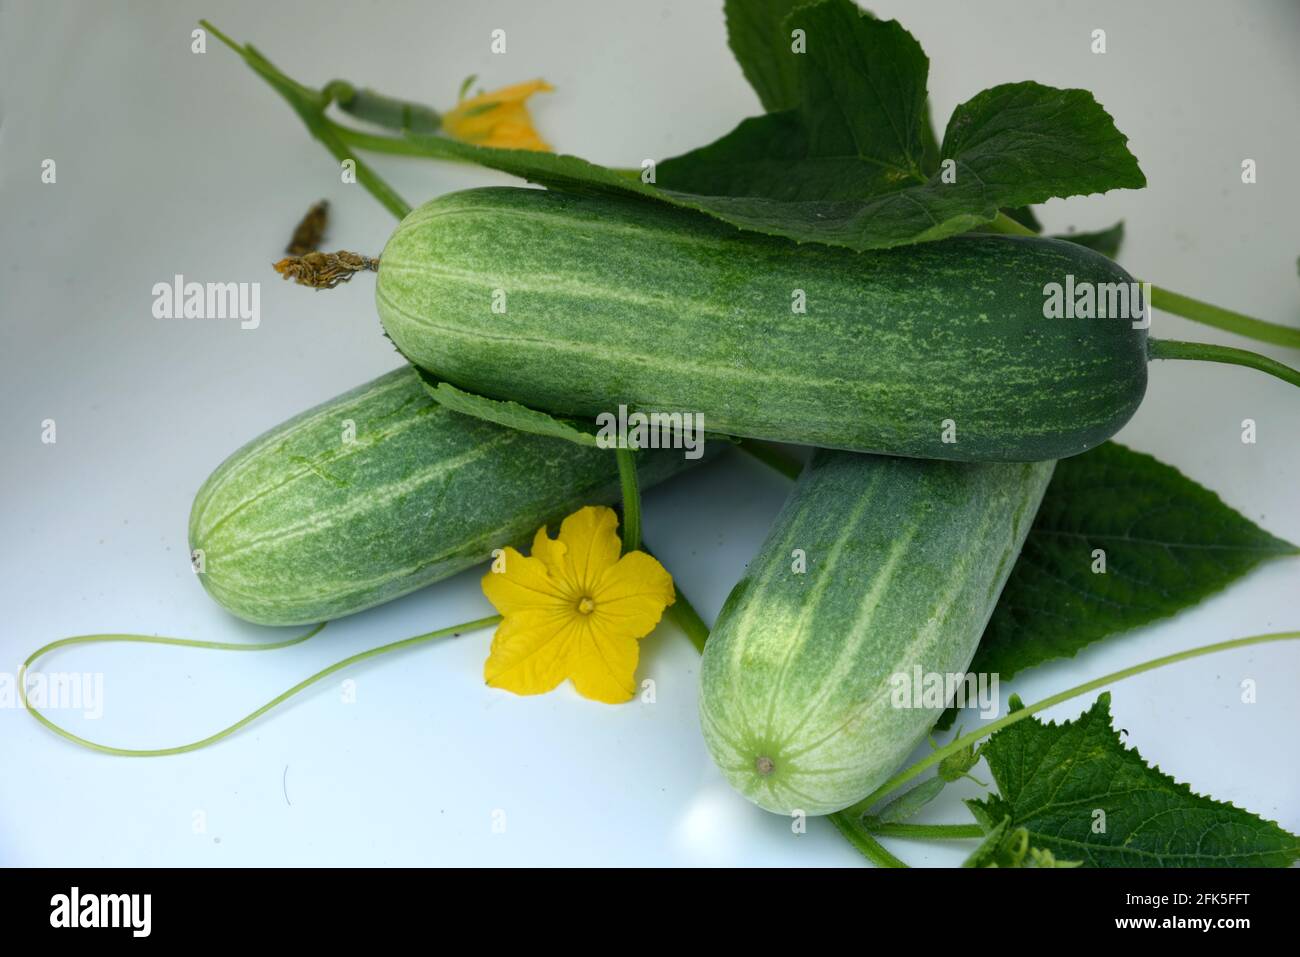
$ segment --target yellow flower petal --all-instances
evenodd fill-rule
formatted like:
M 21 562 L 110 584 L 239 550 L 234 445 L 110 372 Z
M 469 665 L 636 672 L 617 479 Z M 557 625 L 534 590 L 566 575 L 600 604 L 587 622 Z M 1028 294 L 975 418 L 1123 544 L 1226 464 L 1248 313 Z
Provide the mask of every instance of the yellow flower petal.
M 636 637 L 624 634 L 611 634 L 600 628 L 592 615 L 588 628 L 580 633 L 571 667 L 571 677 L 576 690 L 585 697 L 606 703 L 621 703 L 633 698 L 636 689 L 635 672 L 639 655 L 639 643 Z
M 539 79 L 531 81 L 527 81 L 500 88 L 496 90 L 479 94 L 467 100 L 462 100 L 456 109 L 471 108 L 490 103 L 522 103 L 534 94 L 540 92 L 553 92 L 555 88 L 544 80 Z
M 566 588 L 570 588 L 574 583 L 570 581 L 565 558 L 568 547 L 562 540 L 549 538 L 547 526 L 543 526 L 535 533 L 532 549 L 532 556 L 544 563 L 547 573 L 558 583 L 564 583 Z
M 567 548 L 563 564 L 565 577 L 575 585 L 580 593 L 594 598 L 597 586 L 605 572 L 619 560 L 621 542 L 617 533 L 618 517 L 611 508 L 587 506 L 565 518 L 562 524 L 558 540 Z
M 463 101 L 442 116 L 443 130 L 453 138 L 479 145 L 502 148 L 547 151 L 551 148 L 536 132 L 526 106 L 526 100 L 535 93 L 554 89 L 541 79 L 485 93 Z
M 550 691 L 572 674 L 574 661 L 578 656 L 578 641 L 587 624 L 575 615 L 563 613 L 549 613 L 535 610 L 506 617 L 494 635 L 490 654 L 484 666 L 484 678 L 488 685 L 523 695 L 539 694 Z
M 548 609 L 556 611 L 573 606 L 574 599 L 562 581 L 549 575 L 545 563 L 534 557 L 527 557 L 510 547 L 504 550 L 504 572 L 488 571 L 481 583 L 484 594 L 501 615 L 508 616 L 532 609 Z
M 643 552 L 635 551 L 623 556 L 601 576 L 594 593 L 593 628 L 608 634 L 620 634 L 640 638 L 650 633 L 658 623 L 666 607 L 675 602 L 675 591 L 671 576 L 655 558 Z

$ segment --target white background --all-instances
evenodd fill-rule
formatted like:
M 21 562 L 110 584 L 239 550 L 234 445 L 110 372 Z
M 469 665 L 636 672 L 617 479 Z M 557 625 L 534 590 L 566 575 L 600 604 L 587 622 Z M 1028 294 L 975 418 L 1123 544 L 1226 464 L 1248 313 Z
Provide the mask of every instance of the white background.
M 186 520 L 194 491 L 223 457 L 266 427 L 397 365 L 376 321 L 370 276 L 327 295 L 281 283 L 268 268 L 307 205 L 325 195 L 335 208 L 330 245 L 377 252 L 395 223 L 361 187 L 340 185 L 337 166 L 278 97 L 213 37 L 204 56 L 190 53 L 190 32 L 201 14 L 312 85 L 338 76 L 445 107 L 470 72 L 489 88 L 544 76 L 558 91 L 534 102 L 541 131 L 560 149 L 619 166 L 676 154 L 725 132 L 759 107 L 727 50 L 719 2 L 93 3 L 13 1 L 0 4 L 0 363 L 0 502 L 0 670 L 12 674 L 30 649 L 62 636 L 111 630 L 250 642 L 284 635 L 233 620 L 205 595 L 187 566 Z M 59 740 L 16 709 L 0 709 L 0 864 L 645 864 L 854 865 L 860 859 L 823 821 L 803 835 L 730 792 L 703 749 L 696 722 L 697 653 L 667 624 L 644 641 L 641 675 L 657 681 L 658 703 L 610 707 L 581 700 L 569 689 L 529 699 L 485 689 L 480 674 L 490 635 L 480 633 L 355 668 L 358 702 L 346 706 L 333 679 L 214 748 L 174 758 L 134 760 L 93 754 Z M 1300 8 L 1291 2 L 881 3 L 876 12 L 902 18 L 930 55 L 936 117 L 991 84 L 1027 79 L 1092 89 L 1128 135 L 1151 184 L 1146 190 L 1047 204 L 1049 227 L 1129 225 L 1123 263 L 1165 286 L 1294 325 L 1300 324 L 1300 187 L 1297 183 Z M 374 645 L 488 613 L 474 572 L 335 624 L 306 646 L 254 656 L 123 645 L 75 649 L 47 658 L 44 668 L 105 673 L 106 715 L 98 721 L 55 715 L 89 737 L 134 748 L 175 744 L 209 734 L 330 661 Z M 1240 804 L 1300 832 L 1300 762 L 1295 761 L 1300 644 L 1220 655 L 1130 680 L 1113 689 L 1117 723 L 1147 758 L 1204 793 Z M 1157 363 L 1146 402 L 1120 439 L 1175 465 L 1276 534 L 1300 542 L 1300 393 L 1260 375 L 1224 366 Z M 710 621 L 781 504 L 786 482 L 738 456 L 648 496 L 647 538 Z M 1297 559 L 1273 562 L 1195 609 L 1015 681 L 1026 701 L 1159 654 L 1227 638 L 1300 626 Z M 151 318 L 151 286 L 178 273 L 195 280 L 262 282 L 262 326 Z M 376 164 L 409 202 L 505 178 L 472 169 L 382 157 Z M 892 842 L 912 863 L 955 863 L 968 849 Z M 971 785 L 952 788 L 924 819 L 962 821 Z M 1160 315 L 1156 334 L 1250 344 Z M 489 55 L 489 32 L 507 30 L 508 55 Z M 1242 158 L 1258 160 L 1259 184 L 1240 184 Z M 1240 704 L 1238 683 L 1257 679 L 1259 703 Z M 1089 53 L 1091 30 L 1107 29 L 1109 53 Z M 57 160 L 57 185 L 40 184 L 40 162 Z M 1259 443 L 1242 445 L 1240 422 L 1257 420 Z M 57 420 L 57 445 L 40 443 L 43 419 Z M 1052 714 L 1070 718 L 1088 702 L 1081 698 Z M 505 834 L 491 832 L 496 809 L 506 812 Z

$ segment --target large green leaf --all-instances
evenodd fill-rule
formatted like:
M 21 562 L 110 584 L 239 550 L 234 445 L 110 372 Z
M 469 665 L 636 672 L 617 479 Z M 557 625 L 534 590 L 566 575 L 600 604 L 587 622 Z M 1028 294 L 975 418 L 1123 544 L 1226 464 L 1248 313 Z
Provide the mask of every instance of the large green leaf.
M 1268 559 L 1300 554 L 1297 547 L 1268 533 L 1223 503 L 1218 496 L 1152 457 L 1110 441 L 1091 451 L 1059 462 L 1023 549 L 987 627 L 970 669 L 976 673 L 998 673 L 1004 680 L 1025 669 L 1051 659 L 1069 657 L 1095 641 L 1171 615 L 1216 592 Z M 1098 550 L 1104 553 L 1104 573 L 1100 569 Z
M 1001 206 L 1022 206 L 1052 198 L 1146 185 L 1145 179 L 1110 116 L 1084 90 L 1060 90 L 1034 83 L 1007 84 L 987 90 L 957 108 L 949 122 L 939 156 L 953 164 L 948 178 L 927 156 L 927 58 L 913 37 L 895 21 L 880 21 L 859 11 L 849 0 L 826 0 L 796 9 L 785 20 L 782 37 L 797 25 L 807 34 L 807 53 L 795 56 L 799 96 L 793 107 L 746 120 L 717 142 L 660 164 L 657 181 L 677 200 L 738 225 L 792 238 L 868 249 L 943 238 L 994 220 Z M 755 74 L 758 43 L 738 45 L 732 40 L 748 76 Z M 780 99 L 759 94 L 766 102 L 788 102 L 789 87 Z
M 1030 717 L 998 731 L 980 748 L 996 783 L 998 795 L 966 802 L 986 832 L 1010 834 L 1023 827 L 1030 846 L 1049 852 L 1060 861 L 1077 861 L 1096 867 L 1234 867 L 1288 866 L 1300 856 L 1300 839 L 1274 824 L 1236 806 L 1192 793 L 1191 789 L 1146 763 L 1136 750 L 1125 747 L 1111 723 L 1108 692 L 1077 720 L 1053 724 Z

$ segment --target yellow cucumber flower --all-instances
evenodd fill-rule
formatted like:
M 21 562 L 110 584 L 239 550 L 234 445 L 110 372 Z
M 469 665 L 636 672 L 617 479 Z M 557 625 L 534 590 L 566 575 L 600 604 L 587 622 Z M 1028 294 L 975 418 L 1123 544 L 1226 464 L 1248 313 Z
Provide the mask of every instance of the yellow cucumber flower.
M 608 507 L 585 507 L 563 520 L 558 538 L 551 540 L 544 525 L 536 534 L 530 558 L 509 547 L 482 580 L 483 593 L 504 617 L 494 636 L 483 674 L 488 685 L 523 695 L 547 693 L 568 677 L 582 696 L 611 704 L 633 698 L 640 638 L 651 632 L 675 597 L 672 578 L 656 559 L 638 550 L 621 556 L 616 514 Z
M 463 99 L 442 117 L 442 129 L 453 138 L 479 146 L 541 151 L 547 151 L 551 149 L 534 128 L 526 104 L 527 99 L 535 93 L 552 91 L 553 87 L 540 79 L 480 94 L 467 100 Z

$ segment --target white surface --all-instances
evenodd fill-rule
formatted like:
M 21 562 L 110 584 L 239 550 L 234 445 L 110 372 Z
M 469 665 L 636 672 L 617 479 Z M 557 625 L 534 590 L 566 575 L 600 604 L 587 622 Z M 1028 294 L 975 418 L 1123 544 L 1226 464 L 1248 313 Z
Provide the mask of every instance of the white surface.
M 30 649 L 64 635 L 118 630 L 224 640 L 280 637 L 228 617 L 190 575 L 185 530 L 192 495 L 211 469 L 253 434 L 396 365 L 375 317 L 370 279 L 322 296 L 279 282 L 268 268 L 302 210 L 322 195 L 334 203 L 333 244 L 378 251 L 394 222 L 360 187 L 339 185 L 336 166 L 282 101 L 213 37 L 204 56 L 189 53 L 190 31 L 201 14 L 310 84 L 337 76 L 445 106 L 469 72 L 490 88 L 543 75 L 558 87 L 535 111 L 544 134 L 564 151 L 627 166 L 707 142 L 759 108 L 728 52 L 716 2 L 96 3 L 14 0 L 0 5 L 0 301 L 2 319 L 0 670 L 12 674 Z M 645 640 L 641 675 L 657 680 L 658 703 L 609 708 L 566 691 L 527 700 L 483 687 L 486 632 L 356 668 L 357 703 L 346 706 L 332 680 L 214 748 L 174 758 L 131 760 L 91 754 L 60 741 L 15 708 L 0 711 L 0 864 L 855 864 L 857 855 L 822 821 L 803 835 L 730 793 L 703 749 L 695 718 L 696 653 L 669 625 Z M 1047 205 L 1048 226 L 1095 228 L 1126 218 L 1128 268 L 1170 288 L 1299 325 L 1298 39 L 1300 12 L 1292 3 L 881 3 L 877 12 L 902 18 L 931 56 L 936 117 L 990 84 L 1023 79 L 1092 89 L 1128 135 L 1152 185 L 1146 190 Z M 98 722 L 59 712 L 57 718 L 95 739 L 144 748 L 207 735 L 323 665 L 357 650 L 487 613 L 473 572 L 332 626 L 306 646 L 255 656 L 132 646 L 82 647 L 47 659 L 44 668 L 104 672 L 106 713 Z M 1204 793 L 1234 801 L 1300 832 L 1298 645 L 1219 655 L 1116 685 L 1116 719 L 1147 758 Z M 1300 402 L 1294 389 L 1245 370 L 1166 362 L 1153 367 L 1149 398 L 1120 439 L 1177 466 L 1274 533 L 1300 542 Z M 710 620 L 779 509 L 786 484 L 756 464 L 736 458 L 648 496 L 647 537 Z M 1194 610 L 1013 682 L 1027 701 L 1129 664 L 1214 640 L 1300 626 L 1297 560 L 1271 563 Z M 178 273 L 202 281 L 262 281 L 262 326 L 151 318 L 151 286 Z M 408 201 L 503 179 L 477 170 L 381 158 L 376 164 Z M 893 843 L 914 863 L 955 863 L 965 849 Z M 1158 315 L 1162 334 L 1249 344 Z M 964 820 L 954 787 L 926 819 Z M 509 54 L 490 56 L 488 34 L 506 28 Z M 1241 158 L 1258 160 L 1259 184 L 1239 183 Z M 1242 677 L 1259 681 L 1258 704 L 1239 704 Z M 1093 28 L 1108 30 L 1109 54 L 1087 52 Z M 1258 445 L 1240 443 L 1240 420 L 1258 420 Z M 43 158 L 57 160 L 57 185 L 39 183 Z M 57 445 L 39 441 L 44 418 L 57 420 Z M 495 809 L 506 811 L 506 833 L 492 833 Z M 1056 709 L 1069 718 L 1090 698 Z

